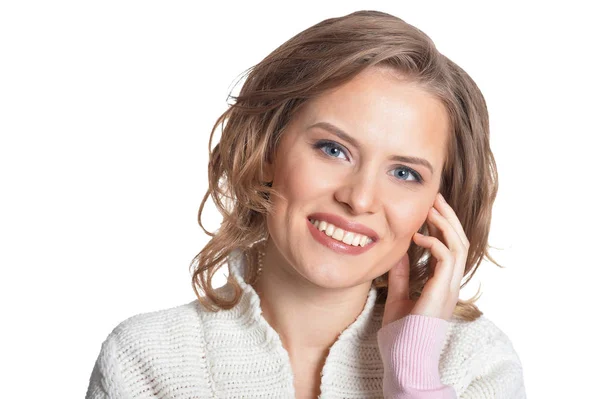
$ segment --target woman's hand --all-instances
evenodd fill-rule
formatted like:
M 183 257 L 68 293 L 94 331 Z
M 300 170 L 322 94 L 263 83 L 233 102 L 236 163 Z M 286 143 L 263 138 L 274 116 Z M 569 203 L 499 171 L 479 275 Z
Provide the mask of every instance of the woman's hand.
M 421 296 L 415 301 L 409 299 L 409 279 L 410 271 L 408 253 L 388 272 L 388 293 L 384 311 L 382 327 L 409 314 L 416 314 L 449 320 L 458 301 L 461 282 L 463 278 L 468 251 L 470 245 L 460 222 L 453 209 L 446 202 L 438 192 L 434 205 L 429 212 L 427 222 L 430 235 L 426 236 L 416 233 L 413 237 L 414 242 L 418 245 L 429 249 L 432 256 L 430 262 L 434 274 L 427 282 L 424 287 Z

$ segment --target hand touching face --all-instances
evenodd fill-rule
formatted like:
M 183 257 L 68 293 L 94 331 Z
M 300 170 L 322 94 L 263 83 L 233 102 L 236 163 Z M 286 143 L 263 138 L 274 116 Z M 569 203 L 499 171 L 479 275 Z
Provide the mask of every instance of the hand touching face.
M 458 301 L 461 281 L 463 277 L 469 248 L 469 242 L 459 220 L 454 211 L 438 192 L 436 200 L 428 215 L 427 223 L 431 236 L 424 236 L 417 232 L 412 239 L 416 244 L 430 250 L 432 256 L 430 263 L 434 274 L 427 282 L 419 299 L 415 301 L 409 299 L 409 258 L 407 253 L 388 273 L 388 293 L 384 313 L 382 327 L 409 314 L 416 314 L 449 320 Z

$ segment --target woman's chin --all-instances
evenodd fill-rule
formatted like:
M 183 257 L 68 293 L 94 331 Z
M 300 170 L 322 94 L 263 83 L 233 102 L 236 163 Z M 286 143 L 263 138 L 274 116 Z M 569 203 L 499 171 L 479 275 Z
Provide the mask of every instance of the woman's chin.
M 365 276 L 353 276 L 347 272 L 349 271 L 339 266 L 329 265 L 331 266 L 322 266 L 316 270 L 312 270 L 298 271 L 300 275 L 313 285 L 326 289 L 346 289 L 362 285 L 366 283 L 370 283 L 373 280 L 365 280 Z

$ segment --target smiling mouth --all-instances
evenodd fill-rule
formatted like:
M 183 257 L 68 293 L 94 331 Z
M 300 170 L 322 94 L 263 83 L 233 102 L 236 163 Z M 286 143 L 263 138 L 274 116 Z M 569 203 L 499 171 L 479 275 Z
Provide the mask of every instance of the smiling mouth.
M 323 235 L 325 235 L 331 239 L 344 244 L 355 247 L 364 247 L 373 242 L 374 241 L 371 237 L 358 233 L 344 230 L 330 223 L 324 221 L 320 221 L 316 219 L 308 218 L 309 222 L 315 226 Z

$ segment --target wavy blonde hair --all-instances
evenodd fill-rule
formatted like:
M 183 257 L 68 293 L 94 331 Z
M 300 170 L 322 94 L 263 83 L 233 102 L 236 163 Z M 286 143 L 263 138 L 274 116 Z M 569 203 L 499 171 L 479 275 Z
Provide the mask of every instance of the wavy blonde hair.
M 450 137 L 439 190 L 458 216 L 470 243 L 464 274 L 469 276 L 461 288 L 469 282 L 485 257 L 502 268 L 489 254 L 488 236 L 492 217 L 492 207 L 498 188 L 495 159 L 490 149 L 488 111 L 483 95 L 466 72 L 438 51 L 433 42 L 425 33 L 395 16 L 377 11 L 358 11 L 342 17 L 327 19 L 290 38 L 255 66 L 246 71 L 247 77 L 235 101 L 217 120 L 212 129 L 209 141 L 208 189 L 200 205 L 198 221 L 202 229 L 212 238 L 191 263 L 193 289 L 199 301 L 209 310 L 229 309 L 237 304 L 242 290 L 230 274 L 228 282 L 234 289 L 232 298 L 220 298 L 211 283 L 214 274 L 227 260 L 228 253 L 235 249 L 241 250 L 249 265 L 244 278 L 253 282 L 257 275 L 257 242 L 268 239 L 266 215 L 272 211 L 271 195 L 281 195 L 262 179 L 265 160 L 272 160 L 278 141 L 291 118 L 302 104 L 327 90 L 340 86 L 370 66 L 388 67 L 409 78 L 441 101 L 448 113 L 450 121 Z M 410 258 L 410 298 L 417 300 L 431 274 L 429 251 L 412 242 L 408 250 Z M 209 194 L 223 218 L 221 226 L 215 233 L 208 232 L 202 224 L 201 217 Z M 479 295 L 466 301 L 458 300 L 453 316 L 469 321 L 477 319 L 482 313 L 474 303 Z M 377 303 L 384 303 L 387 296 L 387 273 L 374 281 L 378 291 Z M 213 135 L 220 124 L 222 133 L 220 141 L 212 148 Z M 419 231 L 428 234 L 425 222 Z

